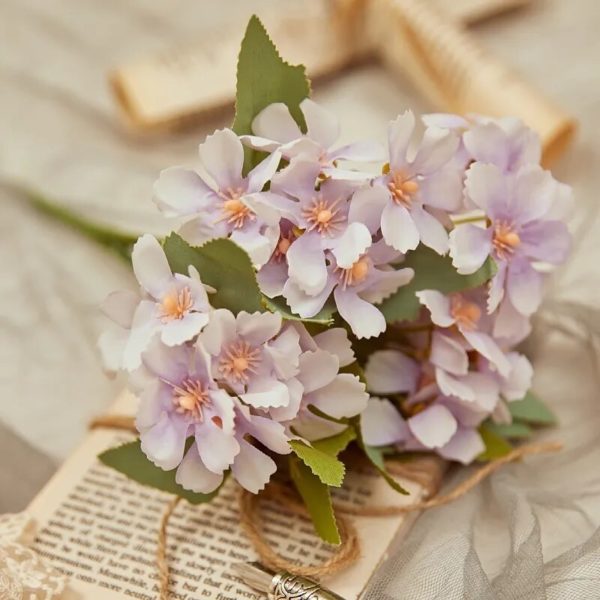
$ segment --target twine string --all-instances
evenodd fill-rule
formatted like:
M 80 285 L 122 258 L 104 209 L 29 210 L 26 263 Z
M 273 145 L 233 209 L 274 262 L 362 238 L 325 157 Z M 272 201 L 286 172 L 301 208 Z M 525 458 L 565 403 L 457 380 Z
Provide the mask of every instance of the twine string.
M 487 463 L 443 495 L 436 495 L 447 463 L 434 456 L 426 456 L 410 462 L 388 461 L 386 465 L 390 474 L 415 482 L 426 490 L 425 499 L 406 505 L 369 505 L 357 506 L 342 502 L 333 502 L 341 543 L 324 562 L 313 565 L 301 565 L 280 555 L 270 544 L 263 532 L 260 512 L 262 499 L 277 502 L 293 514 L 308 518 L 308 513 L 304 505 L 289 487 L 277 482 L 270 482 L 261 494 L 254 494 L 240 487 L 238 499 L 240 524 L 263 564 L 277 571 L 285 570 L 298 575 L 317 579 L 335 574 L 353 564 L 360 557 L 360 543 L 356 529 L 348 517 L 374 517 L 395 516 L 445 505 L 465 495 L 485 479 L 505 465 L 520 460 L 526 456 L 559 451 L 563 445 L 558 442 L 542 442 L 520 446 L 507 454 Z M 169 600 L 169 569 L 167 553 L 168 523 L 181 498 L 176 496 L 170 500 L 160 521 L 157 545 L 156 562 L 160 585 L 160 600 Z M 90 429 L 107 428 L 136 432 L 133 418 L 119 415 L 106 415 L 94 419 L 90 424 Z

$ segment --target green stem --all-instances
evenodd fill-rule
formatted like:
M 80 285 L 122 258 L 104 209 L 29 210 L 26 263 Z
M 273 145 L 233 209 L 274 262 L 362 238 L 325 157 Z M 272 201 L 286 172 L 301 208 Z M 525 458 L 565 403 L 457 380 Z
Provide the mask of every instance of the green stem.
M 127 233 L 116 231 L 84 218 L 72 211 L 49 200 L 35 192 L 24 190 L 25 194 L 34 207 L 41 212 L 70 227 L 118 254 L 123 259 L 129 262 L 131 258 L 131 252 L 133 245 L 137 239 L 135 235 Z
M 455 226 L 468 223 L 484 222 L 488 219 L 487 218 L 486 216 L 470 216 L 472 217 L 467 217 L 460 219 L 453 220 L 453 225 Z

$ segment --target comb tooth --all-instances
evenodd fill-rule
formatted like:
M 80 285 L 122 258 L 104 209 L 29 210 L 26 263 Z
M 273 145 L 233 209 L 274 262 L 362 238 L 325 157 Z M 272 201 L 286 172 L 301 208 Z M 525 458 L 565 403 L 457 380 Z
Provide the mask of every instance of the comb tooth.
M 249 563 L 236 563 L 232 565 L 232 568 L 236 574 L 238 576 L 249 586 L 262 592 L 267 592 L 269 591 L 274 574 L 257 562 L 253 562 Z

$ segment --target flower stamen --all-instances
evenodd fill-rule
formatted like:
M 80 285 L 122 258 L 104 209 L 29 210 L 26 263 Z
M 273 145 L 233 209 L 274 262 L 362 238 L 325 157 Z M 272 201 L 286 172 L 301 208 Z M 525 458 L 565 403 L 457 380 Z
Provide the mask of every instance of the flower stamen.
M 244 193 L 243 188 L 229 188 L 218 193 L 223 201 L 222 208 L 223 216 L 216 221 L 225 221 L 236 229 L 240 229 L 245 225 L 247 220 L 253 220 L 257 217 L 254 213 L 241 199 Z
M 194 421 L 203 423 L 204 419 L 203 409 L 207 406 L 210 406 L 212 402 L 208 394 L 208 387 L 204 388 L 202 384 L 199 380 L 188 378 L 183 381 L 179 386 L 165 381 L 173 390 L 173 396 L 172 400 L 175 410 L 179 414 L 183 414 L 192 417 Z
M 521 241 L 520 236 L 514 231 L 514 227 L 508 223 L 502 221 L 495 224 L 492 242 L 495 250 L 499 258 L 503 260 L 513 255 L 517 247 L 520 245 Z
M 481 309 L 477 304 L 467 301 L 460 295 L 454 295 L 451 299 L 451 304 L 450 313 L 457 323 L 463 328 L 469 331 L 475 330 L 481 317 Z
M 341 197 L 333 201 L 325 199 L 321 196 L 317 196 L 312 201 L 310 206 L 302 210 L 302 216 L 308 222 L 307 231 L 317 230 L 321 234 L 330 235 L 340 228 L 340 225 L 346 220 L 345 216 L 341 214 L 339 206 Z
M 163 322 L 167 322 L 173 320 L 180 320 L 190 311 L 193 305 L 193 299 L 189 287 L 185 286 L 180 291 L 172 290 L 171 292 L 164 296 L 160 305 L 160 317 Z
M 402 172 L 393 172 L 387 186 L 392 196 L 393 201 L 398 205 L 402 205 L 407 208 L 411 208 L 414 196 L 419 190 L 419 185 L 415 180 L 405 176 Z
M 369 263 L 366 257 L 363 257 L 358 260 L 349 268 L 345 268 L 336 267 L 336 271 L 339 273 L 339 277 L 342 284 L 342 289 L 346 289 L 347 287 L 361 283 L 365 280 L 369 272 Z
M 220 363 L 218 369 L 223 377 L 234 380 L 242 384 L 247 384 L 251 374 L 256 374 L 258 365 L 260 364 L 260 349 L 251 347 L 250 344 L 244 341 L 238 341 L 227 348 L 221 357 Z

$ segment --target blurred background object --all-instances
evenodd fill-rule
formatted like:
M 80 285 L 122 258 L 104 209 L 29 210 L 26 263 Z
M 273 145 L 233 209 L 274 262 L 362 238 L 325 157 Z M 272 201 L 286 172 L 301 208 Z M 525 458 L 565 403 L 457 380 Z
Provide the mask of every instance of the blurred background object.
M 230 0 L 218 3 L 207 0 L 175 0 L 166 4 L 141 0 L 71 2 L 67 0 L 0 0 L 0 272 L 0 510 L 20 509 L 83 436 L 90 418 L 103 411 L 121 389 L 122 381 L 108 379 L 102 371 L 95 342 L 103 323 L 97 307 L 108 291 L 133 286 L 129 271 L 115 255 L 34 210 L 27 199 L 34 192 L 103 226 L 124 231 L 165 233 L 168 227 L 151 202 L 152 184 L 161 169 L 171 164 L 193 164 L 198 144 L 209 130 L 231 124 L 232 110 L 227 107 L 183 129 L 142 137 L 123 127 L 107 77 L 118 66 L 207 42 L 207 51 L 218 57 L 222 32 L 239 23 L 240 34 L 249 16 L 256 11 L 268 23 L 281 10 L 282 0 Z M 546 343 L 538 347 L 536 389 L 550 402 L 562 421 L 554 435 L 567 441 L 568 449 L 561 457 L 545 460 L 535 478 L 516 467 L 485 486 L 464 503 L 428 516 L 428 525 L 447 537 L 445 572 L 470 574 L 462 582 L 503 573 L 517 562 L 502 563 L 497 556 L 511 547 L 509 541 L 492 556 L 465 536 L 477 520 L 479 539 L 494 539 L 494 517 L 501 531 L 505 522 L 497 514 L 481 513 L 500 488 L 511 491 L 514 510 L 529 517 L 511 531 L 515 540 L 530 540 L 528 555 L 537 565 L 529 570 L 532 580 L 548 572 L 543 564 L 580 544 L 589 543 L 578 556 L 600 556 L 600 534 L 592 535 L 600 523 L 597 474 L 600 423 L 594 355 L 582 342 L 565 346 Z M 503 64 L 512 66 L 533 87 L 574 116 L 580 124 L 580 135 L 556 166 L 556 176 L 574 186 L 577 201 L 572 225 L 577 234 L 575 256 L 555 280 L 552 301 L 578 301 L 597 309 L 599 230 L 596 196 L 600 187 L 600 72 L 599 3 L 595 0 L 536 0 L 517 10 L 499 14 L 469 26 L 470 43 L 486 48 Z M 403 68 L 393 74 L 374 60 L 317 81 L 314 97 L 339 115 L 346 138 L 384 137 L 386 122 L 410 106 L 416 113 L 440 109 L 415 89 L 414 80 Z M 543 496 L 574 501 L 587 518 L 538 503 Z M 569 595 L 541 596 L 534 592 L 524 598 L 564 598 Z M 442 3 L 455 9 L 470 0 Z M 310 4 L 296 2 L 293 9 L 301 12 Z M 499 597 L 485 591 L 478 598 Z M 19 475 L 22 485 L 11 484 Z

